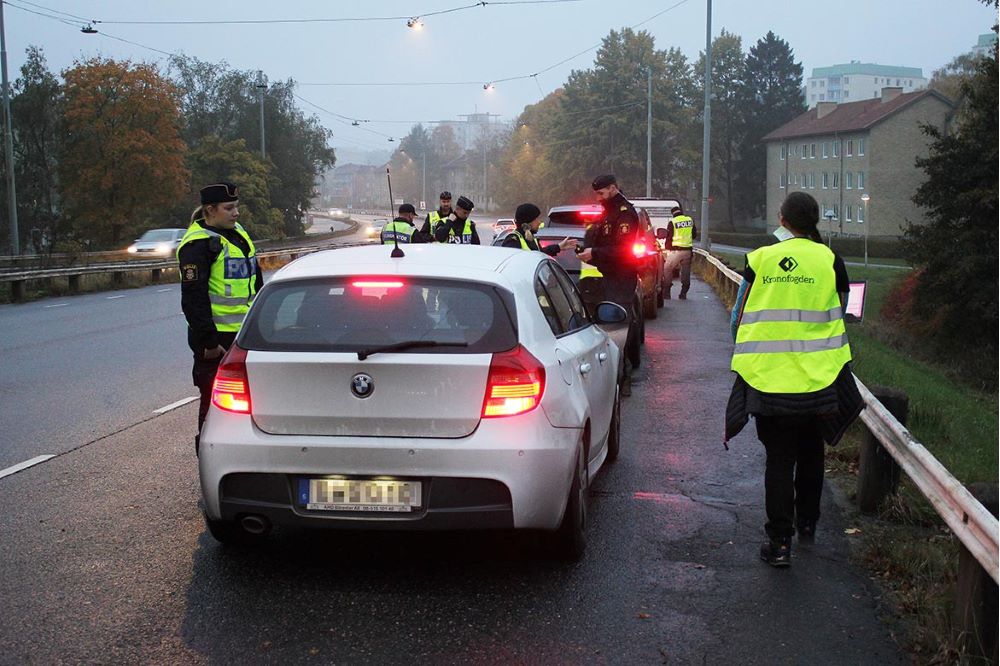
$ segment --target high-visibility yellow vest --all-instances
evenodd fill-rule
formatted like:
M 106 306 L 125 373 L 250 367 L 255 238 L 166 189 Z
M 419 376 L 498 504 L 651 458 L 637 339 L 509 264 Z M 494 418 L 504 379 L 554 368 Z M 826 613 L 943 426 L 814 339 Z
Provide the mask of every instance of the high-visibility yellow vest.
M 385 225 L 382 230 L 380 235 L 382 244 L 392 243 L 396 241 L 403 243 L 409 243 L 412 239 L 412 234 L 416 231 L 413 225 L 405 221 L 393 220 Z
M 674 216 L 672 221 L 673 229 L 672 248 L 691 248 L 693 245 L 693 219 L 685 215 Z
M 221 332 L 235 332 L 239 330 L 256 292 L 257 261 L 255 247 L 247 232 L 237 223 L 234 229 L 248 242 L 249 254 L 245 255 L 239 247 L 231 243 L 222 235 L 193 221 L 187 230 L 178 247 L 177 254 L 179 260 L 180 250 L 190 241 L 215 237 L 220 239 L 223 248 L 210 267 L 208 289 L 213 319 L 217 330 Z
M 471 218 L 466 218 L 465 225 L 461 236 L 456 235 L 453 228 L 449 227 L 447 243 L 452 244 L 471 244 L 472 234 L 472 222 Z
M 519 231 L 513 230 L 510 235 L 516 237 L 520 243 L 521 249 L 525 250 L 529 250 L 531 249 L 527 243 L 525 238 Z
M 746 256 L 755 277 L 741 315 L 731 367 L 753 388 L 766 393 L 809 393 L 830 386 L 851 357 L 833 266 L 835 256 L 826 246 L 804 238 L 795 238 L 784 242 L 760 248 Z
M 437 210 L 434 210 L 429 213 L 428 222 L 429 220 L 429 232 L 431 236 L 432 242 L 436 242 L 434 235 L 435 228 L 445 219 L 441 217 Z

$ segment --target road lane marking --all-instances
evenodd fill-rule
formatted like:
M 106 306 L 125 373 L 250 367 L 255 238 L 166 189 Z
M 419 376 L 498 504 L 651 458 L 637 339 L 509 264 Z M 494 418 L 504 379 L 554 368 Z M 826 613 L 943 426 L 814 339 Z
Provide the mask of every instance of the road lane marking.
M 164 289 L 158 289 L 157 292 L 158 293 L 168 292 L 173 291 L 173 288 L 166 288 Z
M 0 470 L 0 478 L 2 478 L 14 474 L 55 457 L 55 454 L 44 454 L 2 470 Z
M 109 300 L 123 298 L 126 296 L 124 295 L 115 295 L 117 296 L 112 296 L 106 298 Z
M 63 307 L 68 305 L 68 303 L 58 303 L 60 304 L 55 304 L 47 305 L 43 306 L 46 308 L 50 308 Z
M 200 396 L 191 396 L 157 409 L 153 411 L 153 413 L 162 414 L 187 404 L 199 399 Z

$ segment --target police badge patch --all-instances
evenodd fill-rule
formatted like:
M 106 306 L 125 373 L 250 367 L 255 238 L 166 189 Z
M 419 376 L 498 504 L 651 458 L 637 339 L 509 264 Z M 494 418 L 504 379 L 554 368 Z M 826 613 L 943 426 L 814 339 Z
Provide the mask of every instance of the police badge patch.
M 195 264 L 186 264 L 181 267 L 182 282 L 190 282 L 197 281 L 198 277 L 198 266 Z
M 628 233 L 629 233 L 629 224 L 627 223 L 622 223 L 619 228 L 619 234 L 624 235 Z
M 629 207 L 624 205 L 620 207 L 620 211 L 627 211 Z

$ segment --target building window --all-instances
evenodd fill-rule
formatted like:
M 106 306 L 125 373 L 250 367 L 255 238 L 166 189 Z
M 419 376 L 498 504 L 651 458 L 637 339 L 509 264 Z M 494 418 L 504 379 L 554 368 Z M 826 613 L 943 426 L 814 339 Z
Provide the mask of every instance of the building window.
M 849 91 L 845 90 L 843 93 L 843 97 L 846 99 L 849 98 Z
M 799 187 L 802 189 L 807 189 L 808 185 L 808 181 L 807 174 L 801 173 L 799 180 Z
M 808 157 L 808 144 L 801 144 L 801 159 L 807 159 Z
M 822 147 L 822 156 L 823 160 L 828 158 L 829 150 L 829 142 L 823 142 Z
M 823 172 L 821 184 L 822 184 L 822 189 L 828 189 L 829 185 L 829 175 L 827 172 Z
M 811 87 L 814 88 L 815 88 L 817 84 L 816 80 L 812 80 L 811 83 Z
M 865 220 L 864 219 L 864 208 L 863 204 L 858 206 L 857 217 L 857 221 L 862 224 Z
M 852 222 L 852 214 L 853 206 L 849 205 L 845 207 L 845 222 Z
M 853 172 L 847 171 L 844 178 L 845 182 L 845 189 L 853 189 Z
M 834 215 L 834 219 L 838 219 L 839 221 L 839 205 L 835 203 L 836 204 L 833 204 L 832 208 Z
M 833 173 L 832 180 L 832 189 L 839 189 L 839 173 Z
M 861 137 L 858 141 L 858 156 L 865 156 L 866 143 L 866 139 Z
M 825 101 L 825 95 L 824 93 L 820 93 L 819 98 L 820 101 Z
M 857 174 L 857 189 L 861 190 L 865 189 L 865 175 L 863 171 L 859 171 Z
M 810 173 L 809 176 L 809 188 L 811 189 L 815 189 L 816 184 L 815 173 Z
M 826 80 L 824 79 L 822 80 L 820 80 L 820 87 L 825 87 L 826 83 Z
M 786 159 L 787 151 L 787 147 L 784 143 L 780 147 L 780 160 L 784 160 Z
M 814 93 L 812 94 L 811 95 L 811 101 L 816 101 L 816 94 Z
M 853 140 L 848 140 L 847 142 L 845 155 L 849 157 L 854 155 L 853 154 L 853 144 L 854 144 Z
M 784 173 L 780 173 L 782 174 L 779 174 L 779 189 L 785 189 L 786 187 L 786 177 Z
M 845 76 L 843 79 L 843 82 L 846 86 L 849 82 L 849 77 Z
M 896 81 L 896 85 L 897 87 L 900 86 L 900 79 L 897 78 Z
M 839 157 L 840 150 L 840 146 L 839 141 L 834 141 L 832 144 L 832 157 L 835 158 Z
M 810 158 L 815 159 L 816 157 L 816 145 L 817 144 L 813 143 L 810 146 Z

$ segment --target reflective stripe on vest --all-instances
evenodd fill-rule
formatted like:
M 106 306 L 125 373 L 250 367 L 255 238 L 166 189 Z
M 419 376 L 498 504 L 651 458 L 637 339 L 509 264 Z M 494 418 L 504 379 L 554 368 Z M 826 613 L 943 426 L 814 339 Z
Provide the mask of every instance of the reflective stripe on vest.
M 673 226 L 673 231 L 672 246 L 675 248 L 691 248 L 693 245 L 693 219 L 685 215 L 680 215 L 673 218 L 672 222 Z
M 381 235 L 381 240 L 382 244 L 394 243 L 394 239 L 399 242 L 406 243 L 410 242 L 415 229 L 412 225 L 404 221 L 394 220 L 384 226 Z
M 210 229 L 202 226 L 196 221 L 190 225 L 178 247 L 177 256 L 184 245 L 193 240 L 217 238 L 221 241 L 222 249 L 211 265 L 208 282 L 208 292 L 214 324 L 219 332 L 238 332 L 255 294 L 255 281 L 257 270 L 257 261 L 255 247 L 247 232 L 237 223 L 234 229 L 246 240 L 250 254 L 245 256 L 239 247 L 229 242 L 225 237 Z
M 513 231 L 509 234 L 517 238 L 520 244 L 522 250 L 529 250 L 531 249 L 527 243 L 525 239 L 521 233 L 517 231 Z
M 741 315 L 731 366 L 749 385 L 764 393 L 809 393 L 830 386 L 851 356 L 833 268 L 834 256 L 826 246 L 807 239 L 798 238 L 752 251 L 746 259 L 755 276 Z
M 593 265 L 581 261 L 580 266 L 581 267 L 580 274 L 580 279 L 589 278 L 603 278 L 603 274 Z
M 472 234 L 472 223 L 471 218 L 467 218 L 465 224 L 462 235 L 460 236 L 455 235 L 453 228 L 449 227 L 447 243 L 452 244 L 471 244 Z

